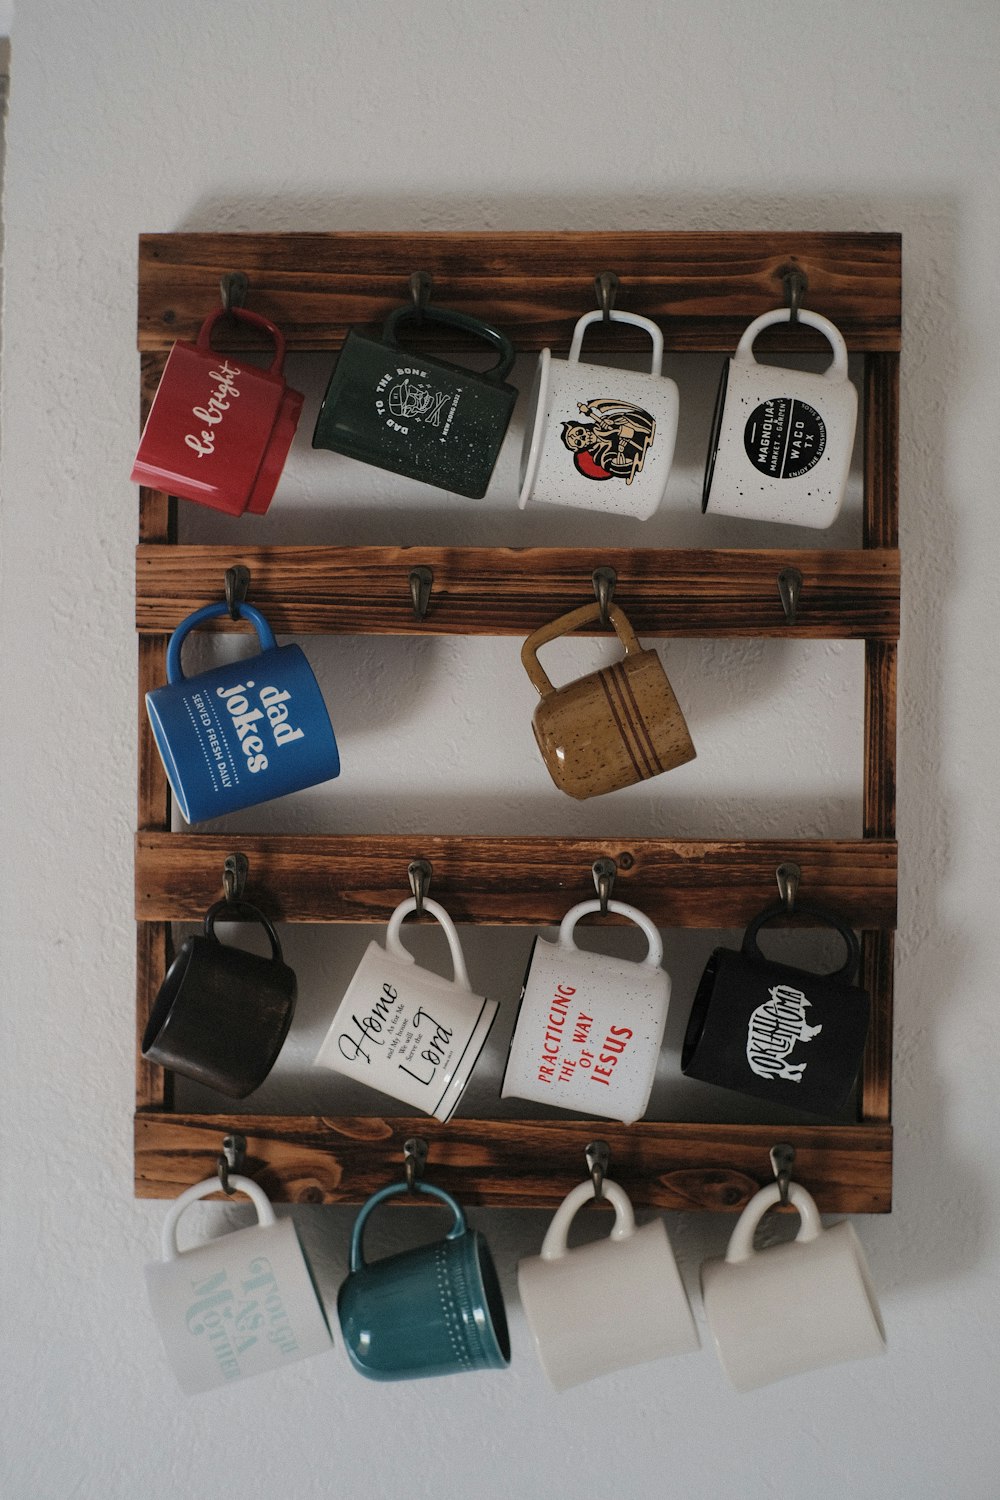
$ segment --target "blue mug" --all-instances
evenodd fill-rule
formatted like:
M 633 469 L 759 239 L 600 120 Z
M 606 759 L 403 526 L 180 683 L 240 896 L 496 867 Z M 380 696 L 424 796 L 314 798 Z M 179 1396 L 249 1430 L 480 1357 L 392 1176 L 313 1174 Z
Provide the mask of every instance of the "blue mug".
M 444 1239 L 366 1265 L 361 1244 L 365 1223 L 374 1209 L 387 1199 L 408 1191 L 406 1183 L 395 1183 L 374 1194 L 364 1205 L 355 1223 L 350 1250 L 350 1273 L 338 1294 L 338 1313 L 347 1351 L 356 1370 L 370 1380 L 389 1381 L 442 1375 L 454 1372 L 506 1368 L 511 1358 L 505 1310 L 496 1271 L 485 1238 L 469 1229 L 460 1206 L 445 1190 L 417 1181 L 415 1190 L 437 1198 L 453 1210 L 454 1224 Z
M 197 610 L 181 623 L 170 638 L 167 656 L 168 684 L 146 694 L 146 705 L 155 741 L 178 806 L 186 822 L 195 823 L 267 801 L 338 776 L 341 764 L 332 725 L 318 684 L 304 653 L 296 644 L 278 647 L 271 627 L 256 608 L 242 603 L 238 613 L 255 627 L 261 649 L 257 655 L 186 679 L 181 666 L 182 647 L 188 634 L 201 623 L 228 614 L 228 606 L 223 601 Z

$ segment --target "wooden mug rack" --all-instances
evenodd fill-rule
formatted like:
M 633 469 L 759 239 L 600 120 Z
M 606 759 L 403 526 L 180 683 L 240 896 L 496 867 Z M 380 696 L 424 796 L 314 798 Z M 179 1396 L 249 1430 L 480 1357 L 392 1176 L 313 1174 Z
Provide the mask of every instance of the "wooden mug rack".
M 832 905 L 862 932 L 862 979 L 872 996 L 873 1018 L 853 1122 L 794 1126 L 545 1120 L 430 1119 L 182 1113 L 172 1108 L 172 1077 L 138 1057 L 134 1179 L 138 1196 L 169 1197 L 214 1171 L 224 1135 L 246 1136 L 245 1170 L 277 1201 L 358 1203 L 400 1171 L 407 1137 L 430 1139 L 435 1182 L 472 1204 L 551 1208 L 581 1179 L 586 1146 L 597 1134 L 610 1145 L 613 1174 L 637 1204 L 669 1209 L 736 1210 L 772 1176 L 768 1153 L 778 1137 L 796 1148 L 795 1172 L 825 1211 L 884 1212 L 891 1207 L 891 1086 L 893 958 L 897 881 L 895 833 L 896 665 L 899 624 L 898 483 L 898 365 L 901 319 L 901 243 L 893 234 L 642 233 L 441 233 L 404 234 L 167 234 L 140 238 L 138 321 L 143 419 L 174 339 L 194 339 L 226 272 L 248 274 L 254 308 L 281 326 L 290 350 L 337 350 L 352 324 L 377 324 L 404 296 L 413 269 L 429 271 L 440 303 L 504 325 L 520 351 L 564 347 L 600 269 L 613 265 L 634 306 L 661 323 L 667 350 L 731 353 L 747 322 L 782 301 L 789 267 L 806 272 L 809 304 L 839 325 L 851 352 L 863 355 L 864 500 L 862 549 L 845 550 L 245 546 L 235 522 L 233 544 L 188 546 L 175 543 L 175 500 L 142 490 L 136 584 L 139 643 L 139 762 L 136 873 L 138 1038 L 167 967 L 173 922 L 199 920 L 216 897 L 233 837 L 170 831 L 169 789 L 142 708 L 143 693 L 164 681 L 167 637 L 188 612 L 219 597 L 225 569 L 243 563 L 251 569 L 253 598 L 279 633 L 525 634 L 589 596 L 594 569 L 613 566 L 634 627 L 646 636 L 839 638 L 865 640 L 863 824 L 856 840 L 726 840 L 238 835 L 251 864 L 255 897 L 276 921 L 385 922 L 400 898 L 415 853 L 433 862 L 434 890 L 456 921 L 495 924 L 556 924 L 571 903 L 592 896 L 591 862 L 608 855 L 618 864 L 615 895 L 639 905 L 660 926 L 714 928 L 741 925 L 773 897 L 775 867 L 788 858 L 808 869 L 810 898 Z M 787 618 L 776 581 L 790 567 L 803 575 L 795 624 Z M 783 327 L 767 334 L 765 348 L 810 348 L 811 334 Z M 415 612 L 410 576 L 419 567 L 432 575 L 424 614 Z M 629 332 L 616 325 L 614 347 L 628 346 Z M 516 888 L 502 873 L 517 866 Z M 608 347 L 598 326 L 593 347 Z

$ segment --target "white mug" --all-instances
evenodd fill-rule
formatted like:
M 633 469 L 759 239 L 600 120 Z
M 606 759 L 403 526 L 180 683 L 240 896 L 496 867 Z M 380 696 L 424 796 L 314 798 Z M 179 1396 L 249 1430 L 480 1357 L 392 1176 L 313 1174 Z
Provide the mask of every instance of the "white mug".
M 691 1310 L 661 1217 L 636 1229 L 631 1203 L 619 1185 L 605 1180 L 602 1191 L 615 1210 L 615 1223 L 609 1238 L 569 1249 L 567 1239 L 571 1221 L 584 1204 L 593 1200 L 593 1184 L 588 1180 L 572 1190 L 559 1207 L 547 1231 L 539 1256 L 520 1261 L 517 1281 L 521 1301 L 543 1369 L 553 1387 L 560 1391 L 607 1373 L 663 1357 L 692 1352 L 700 1346 Z
M 185 1394 L 193 1394 L 284 1366 L 330 1349 L 332 1341 L 325 1315 L 292 1220 L 277 1221 L 268 1198 L 255 1182 L 242 1176 L 230 1176 L 231 1187 L 252 1199 L 259 1222 L 181 1252 L 177 1243 L 177 1221 L 190 1204 L 219 1190 L 217 1177 L 188 1187 L 170 1207 L 162 1230 L 162 1261 L 147 1265 L 145 1274 L 152 1313 L 177 1380 Z
M 806 372 L 756 363 L 753 342 L 763 329 L 790 319 L 790 309 L 780 308 L 761 315 L 747 327 L 732 358 L 726 361 L 717 398 L 704 482 L 702 510 L 724 515 L 817 528 L 828 528 L 839 515 L 848 480 L 857 418 L 857 391 L 849 378 L 847 347 L 839 330 L 825 317 L 802 308 L 797 319 L 824 334 L 833 349 L 833 360 L 824 373 Z
M 882 1353 L 886 1338 L 863 1250 L 851 1223 L 844 1221 L 825 1231 L 814 1200 L 804 1188 L 794 1183 L 789 1186 L 789 1198 L 802 1220 L 796 1240 L 756 1251 L 753 1237 L 763 1215 L 780 1200 L 780 1188 L 776 1182 L 760 1190 L 745 1207 L 731 1237 L 725 1259 L 705 1262 L 701 1275 L 705 1311 L 724 1370 L 737 1391 L 747 1391 L 798 1373 Z
M 653 349 L 649 374 L 578 362 L 585 330 L 604 316 L 596 309 L 577 320 L 567 361 L 553 360 L 549 348 L 542 349 L 529 402 L 529 414 L 522 454 L 519 506 L 523 509 L 530 501 L 647 519 L 657 510 L 666 488 L 677 433 L 679 397 L 676 382 L 662 375 L 663 337 L 656 323 L 638 315 L 610 310 L 610 320 L 644 329 L 652 339 Z
M 339 1006 L 314 1062 L 376 1089 L 445 1122 L 457 1106 L 497 1014 L 498 1003 L 472 992 L 456 928 L 445 910 L 437 902 L 424 898 L 423 907 L 445 930 L 455 974 L 451 981 L 418 965 L 399 939 L 403 917 L 416 910 L 416 898 L 408 898 L 395 909 L 387 926 L 385 948 L 372 940 Z
M 670 976 L 662 969 L 663 949 L 659 932 L 643 912 L 621 902 L 610 901 L 607 908 L 637 924 L 648 939 L 648 952 L 642 963 L 578 949 L 572 935 L 581 916 L 601 910 L 600 900 L 590 900 L 573 907 L 563 918 L 555 944 L 536 937 L 524 984 L 500 1095 L 633 1123 L 644 1114 L 652 1088 L 665 1027 L 670 991 Z

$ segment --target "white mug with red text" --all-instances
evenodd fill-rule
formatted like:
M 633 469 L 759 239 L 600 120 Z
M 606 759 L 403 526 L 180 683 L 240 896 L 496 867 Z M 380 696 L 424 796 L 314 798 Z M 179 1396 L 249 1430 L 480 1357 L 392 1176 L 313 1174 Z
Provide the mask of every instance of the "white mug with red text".
M 424 898 L 423 909 L 443 927 L 452 957 L 454 976 L 451 980 L 418 966 L 399 938 L 403 917 L 416 910 L 416 898 L 408 898 L 395 909 L 387 926 L 385 947 L 372 940 L 339 1006 L 314 1063 L 363 1083 L 445 1122 L 455 1110 L 487 1038 L 499 1004 L 472 992 L 456 930 L 446 911 L 435 901 Z
M 524 984 L 501 1094 L 629 1124 L 642 1117 L 649 1101 L 665 1027 L 671 980 L 662 967 L 663 949 L 660 934 L 646 915 L 622 902 L 610 901 L 607 908 L 636 924 L 647 937 L 648 952 L 641 962 L 580 950 L 572 938 L 579 919 L 602 908 L 599 900 L 590 900 L 573 907 L 563 918 L 556 943 L 536 938 Z

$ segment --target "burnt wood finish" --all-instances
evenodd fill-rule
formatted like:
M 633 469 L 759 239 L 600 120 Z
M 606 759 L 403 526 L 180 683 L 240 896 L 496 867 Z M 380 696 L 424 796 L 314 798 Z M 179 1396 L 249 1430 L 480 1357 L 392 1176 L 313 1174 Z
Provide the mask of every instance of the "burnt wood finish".
M 413 858 L 427 858 L 433 865 L 432 894 L 444 904 L 455 921 L 493 925 L 558 923 L 572 903 L 594 897 L 592 863 L 607 854 L 619 864 L 614 897 L 636 904 L 660 925 L 706 928 L 744 924 L 776 896 L 775 870 L 787 858 L 800 864 L 810 899 L 830 905 L 856 924 L 894 924 L 896 905 L 896 844 L 892 841 L 694 841 L 436 836 L 321 836 L 175 835 L 147 831 L 136 841 L 136 914 L 139 920 L 199 920 L 220 891 L 225 856 L 237 850 L 248 856 L 252 899 L 276 922 L 384 922 L 409 891 L 406 868 Z
M 403 1142 L 413 1134 L 428 1140 L 428 1178 L 469 1205 L 552 1210 L 586 1174 L 585 1147 L 597 1135 L 608 1142 L 613 1175 L 638 1207 L 677 1210 L 739 1211 L 760 1187 L 773 1180 L 768 1153 L 778 1137 L 796 1148 L 795 1177 L 814 1195 L 822 1212 L 883 1213 L 891 1208 L 891 1127 L 884 1124 L 841 1126 L 771 1126 L 644 1122 L 628 1127 L 609 1122 L 564 1120 L 498 1121 L 456 1118 L 445 1125 L 428 1118 L 346 1118 L 168 1114 L 142 1111 L 135 1119 L 136 1191 L 140 1197 L 174 1197 L 185 1187 L 214 1174 L 223 1135 L 238 1131 L 248 1139 L 245 1169 L 273 1199 L 302 1204 L 356 1204 L 403 1172 Z
M 607 564 L 619 575 L 615 595 L 637 632 L 650 637 L 767 636 L 896 640 L 899 627 L 899 555 L 894 550 L 821 551 L 710 549 L 627 549 L 172 546 L 140 545 L 137 552 L 137 627 L 141 633 L 172 631 L 192 610 L 222 597 L 225 569 L 241 562 L 251 571 L 250 598 L 278 632 L 340 634 L 524 634 L 593 598 L 592 573 Z M 804 580 L 795 627 L 788 625 L 778 591 L 777 578 L 786 567 L 798 567 Z M 409 587 L 410 570 L 429 566 L 434 574 L 429 609 L 424 620 L 415 619 Z M 225 618 L 218 628 L 236 628 Z
M 420 855 L 434 864 L 434 889 L 460 922 L 555 923 L 573 901 L 592 895 L 591 863 L 605 853 L 619 862 L 616 893 L 641 905 L 662 926 L 737 926 L 774 895 L 774 867 L 790 857 L 801 864 L 809 895 L 841 910 L 862 932 L 862 981 L 872 994 L 873 1014 L 854 1124 L 799 1127 L 644 1122 L 631 1127 L 575 1120 L 512 1121 L 193 1115 L 172 1112 L 172 1076 L 137 1059 L 136 1193 L 168 1197 L 214 1171 L 223 1135 L 237 1131 L 249 1137 L 248 1170 L 277 1201 L 356 1203 L 402 1171 L 402 1141 L 416 1133 L 430 1141 L 433 1179 L 471 1204 L 552 1209 L 583 1174 L 584 1148 L 597 1132 L 611 1145 L 614 1176 L 642 1207 L 735 1211 L 772 1175 L 767 1152 L 779 1137 L 797 1148 L 796 1174 L 827 1212 L 885 1212 L 891 1207 L 891 1092 L 893 933 L 896 919 L 895 770 L 897 646 L 899 623 L 898 473 L 901 244 L 895 234 L 592 233 L 150 235 L 140 240 L 139 292 L 140 402 L 144 419 L 174 339 L 192 338 L 217 302 L 219 275 L 239 268 L 250 280 L 248 305 L 276 320 L 294 350 L 336 351 L 352 324 L 379 324 L 389 309 L 406 300 L 411 270 L 431 271 L 436 301 L 502 324 L 521 350 L 566 349 L 576 318 L 594 304 L 594 272 L 613 268 L 622 280 L 617 306 L 659 320 L 668 350 L 730 353 L 750 319 L 784 301 L 781 271 L 795 263 L 808 275 L 807 305 L 831 317 L 864 360 L 864 547 L 862 551 L 245 547 L 236 521 L 233 547 L 176 547 L 176 502 L 160 492 L 140 491 L 136 610 L 139 638 L 139 832 L 136 843 L 138 1036 L 170 958 L 172 921 L 199 920 L 219 893 L 224 856 L 238 848 L 248 855 L 254 895 L 278 921 L 383 921 L 407 889 L 406 865 Z M 252 568 L 251 596 L 282 633 L 523 634 L 591 597 L 593 568 L 610 563 L 618 571 L 617 597 L 642 635 L 862 638 L 866 641 L 862 840 L 739 841 L 230 836 L 169 832 L 169 791 L 147 724 L 141 693 L 163 681 L 167 634 L 195 607 L 221 596 L 225 569 L 240 561 Z M 788 627 L 778 599 L 777 575 L 790 565 L 804 574 L 798 623 Z M 430 608 L 423 623 L 412 617 L 408 571 L 423 563 L 435 572 Z M 828 347 L 818 335 L 781 325 L 760 341 L 772 350 Z M 587 348 L 624 349 L 643 341 L 627 329 L 596 326 Z
M 662 321 L 667 349 L 732 352 L 748 321 L 786 300 L 781 272 L 793 262 L 808 275 L 807 306 L 834 319 L 854 351 L 896 351 L 900 341 L 901 245 L 898 234 L 635 232 L 483 233 L 174 234 L 141 236 L 139 250 L 139 346 L 142 351 L 167 349 L 176 338 L 193 339 L 207 314 L 218 305 L 220 270 L 241 270 L 250 278 L 247 305 L 280 325 L 290 349 L 338 350 L 352 324 L 380 324 L 391 308 L 409 300 L 409 275 L 416 269 L 432 273 L 434 302 L 500 324 L 521 351 L 568 346 L 574 320 L 595 305 L 594 276 L 612 268 L 621 280 L 616 306 Z M 761 342 L 773 348 L 829 347 L 810 330 L 785 328 Z M 591 329 L 592 347 L 626 347 L 637 341 L 625 329 Z M 233 333 L 233 347 L 246 337 Z

